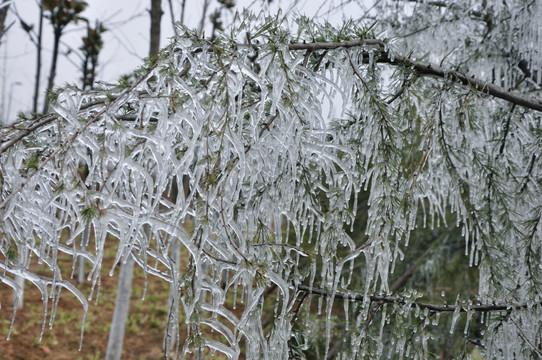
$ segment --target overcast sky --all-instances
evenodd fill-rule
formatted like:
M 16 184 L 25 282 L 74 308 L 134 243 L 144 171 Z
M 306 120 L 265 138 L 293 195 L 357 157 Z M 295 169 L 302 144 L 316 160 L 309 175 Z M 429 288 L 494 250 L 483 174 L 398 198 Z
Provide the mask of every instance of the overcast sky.
M 144 57 L 148 54 L 150 21 L 148 11 L 151 0 L 87 0 L 89 6 L 81 15 L 88 19 L 91 25 L 98 19 L 104 23 L 108 31 L 103 34 L 104 48 L 100 54 L 97 79 L 114 83 L 120 75 L 127 73 L 140 65 Z M 6 25 L 13 24 L 3 38 L 0 49 L 0 120 L 12 122 L 19 111 L 30 112 L 32 105 L 36 58 L 36 48 L 22 28 L 14 11 L 9 11 Z M 81 86 L 81 65 L 82 61 L 79 49 L 82 43 L 81 39 L 86 33 L 86 23 L 80 22 L 66 27 L 63 37 L 55 81 L 55 87 L 71 82 Z M 351 6 L 334 15 L 333 20 L 338 21 L 346 14 L 355 18 L 361 16 L 369 1 L 357 0 L 273 0 L 268 10 L 275 13 L 280 7 L 283 12 L 288 10 L 294 2 L 298 3 L 294 11 L 306 13 L 311 16 L 316 13 L 325 14 L 337 4 L 349 2 Z M 51 24 L 44 19 L 43 38 L 41 89 L 40 104 L 43 100 L 43 95 L 49 73 L 53 41 Z M 38 0 L 14 0 L 12 5 L 20 18 L 30 25 L 37 31 L 39 15 Z M 186 0 L 185 26 L 196 29 L 201 19 L 203 0 Z M 169 43 L 169 39 L 173 34 L 168 0 L 161 0 L 163 9 L 161 42 L 163 46 Z M 262 0 L 237 0 L 238 5 L 248 7 L 256 11 L 261 8 Z M 181 0 L 172 0 L 175 19 L 179 20 Z M 208 0 L 213 6 L 217 0 Z M 228 13 L 225 18 L 227 24 Z M 208 16 L 206 22 L 209 25 Z

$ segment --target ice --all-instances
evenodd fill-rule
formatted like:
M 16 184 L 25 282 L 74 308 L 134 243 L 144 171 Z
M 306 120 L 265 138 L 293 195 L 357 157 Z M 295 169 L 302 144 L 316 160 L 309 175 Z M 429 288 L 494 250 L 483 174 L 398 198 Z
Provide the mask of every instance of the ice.
M 539 270 L 540 229 L 533 226 L 540 218 L 539 188 L 539 116 L 525 110 L 511 110 L 467 87 L 452 86 L 450 72 L 444 80 L 411 79 L 415 69 L 389 68 L 377 60 L 381 45 L 305 53 L 287 50 L 292 42 L 312 43 L 316 37 L 358 39 L 362 30 L 353 25 L 340 31 L 328 25 L 300 24 L 296 35 L 277 20 L 258 18 L 263 25 L 244 23 L 237 33 L 251 33 L 259 47 L 256 61 L 255 50 L 221 33 L 213 44 L 190 33 L 182 33 L 163 53 L 156 63 L 140 70 L 130 86 L 89 93 L 66 87 L 54 107 L 57 118 L 38 131 L 25 143 L 2 145 L 1 234 L 0 249 L 4 256 L 13 242 L 54 274 L 48 279 L 32 276 L 27 255 L 15 266 L 3 264 L 4 272 L 30 280 L 53 304 L 52 325 L 61 288 L 76 295 L 86 312 L 86 298 L 62 278 L 57 265 L 61 256 L 72 256 L 72 272 L 81 259 L 90 261 L 91 298 L 98 300 L 104 250 L 117 252 L 110 273 L 130 258 L 144 270 L 145 279 L 151 275 L 171 284 L 170 315 L 166 338 L 171 350 L 182 347 L 182 354 L 198 352 L 200 346 L 233 359 L 241 357 L 241 342 L 246 344 L 246 358 L 287 358 L 293 329 L 309 323 L 314 312 L 324 315 L 326 353 L 330 348 L 335 310 L 342 303 L 352 356 L 374 358 L 394 351 L 401 357 L 416 357 L 431 342 L 423 327 L 438 324 L 440 315 L 411 304 L 417 294 L 391 294 L 390 281 L 413 245 L 414 233 L 455 224 L 461 229 L 469 265 L 480 269 L 480 302 L 504 302 L 517 298 L 535 310 L 532 289 L 539 285 L 527 275 L 526 258 Z M 494 5 L 495 21 L 509 24 L 510 34 L 493 33 L 480 43 L 492 56 L 478 56 L 468 70 L 478 78 L 486 75 L 490 58 L 500 85 L 517 84 L 518 70 L 499 56 L 501 50 L 513 57 L 524 57 L 533 70 L 541 67 L 535 49 L 541 34 L 527 25 L 541 6 L 514 2 Z M 427 3 L 405 5 L 393 3 L 403 10 L 416 5 L 428 11 L 416 15 L 431 22 L 434 32 L 420 31 L 404 42 L 413 49 L 412 59 L 428 51 L 419 47 L 426 44 L 435 52 L 427 56 L 447 64 L 460 64 L 473 48 L 462 45 L 450 51 L 450 22 L 465 26 L 453 36 L 471 35 L 480 41 L 479 27 L 471 24 L 472 4 L 465 2 L 436 11 Z M 496 330 L 495 341 L 487 340 L 488 354 L 495 354 L 508 335 L 516 340 L 519 347 L 528 345 L 519 334 L 534 338 L 540 316 L 514 315 L 522 331 L 514 330 L 512 320 Z M 416 317 L 420 323 L 405 323 L 412 341 L 404 333 L 389 334 L 395 316 Z M 418 30 L 419 22 L 406 12 L 387 30 L 403 28 Z M 179 344 L 178 321 L 184 311 L 186 330 L 199 344 Z M 385 293 L 409 304 L 388 304 L 377 308 L 369 296 Z M 292 315 L 304 286 L 317 293 L 308 294 L 295 324 Z M 399 60 L 403 51 L 399 43 L 383 46 L 392 60 Z M 357 234 L 350 234 L 361 211 L 366 218 L 367 226 Z M 503 119 L 512 119 L 503 152 Z M 20 296 L 20 290 L 6 274 L 1 280 Z M 355 300 L 334 299 L 342 291 L 358 295 Z M 452 332 L 460 315 L 460 305 L 456 303 L 451 326 Z M 406 92 L 392 103 L 386 102 L 399 88 Z M 264 329 L 265 310 L 272 314 L 271 324 Z M 182 268 L 175 258 L 176 245 L 182 253 Z M 387 0 L 377 6 L 390 16 Z M 495 265 L 489 262 L 500 251 L 504 254 Z M 62 151 L 48 152 L 52 144 L 60 144 Z M 489 318 L 486 326 L 495 326 L 497 320 Z M 473 314 L 467 310 L 467 330 Z M 34 174 L 36 158 L 41 169 Z M 340 357 L 351 358 L 346 349 Z
M 462 307 L 458 304 L 456 303 L 454 312 L 453 313 L 450 329 L 450 330 L 451 335 L 454 331 L 455 327 L 455 325 L 460 316 L 461 311 Z
M 345 317 L 345 331 L 348 331 L 349 329 L 349 300 L 343 300 L 344 313 Z
M 6 339 L 7 340 L 9 340 L 12 332 L 16 314 L 17 310 L 17 306 L 16 305 L 23 294 L 23 290 L 16 281 L 2 274 L 1 276 L 0 274 L 0 280 L 5 284 L 11 287 L 15 293 L 13 307 L 13 313 L 12 318 Z

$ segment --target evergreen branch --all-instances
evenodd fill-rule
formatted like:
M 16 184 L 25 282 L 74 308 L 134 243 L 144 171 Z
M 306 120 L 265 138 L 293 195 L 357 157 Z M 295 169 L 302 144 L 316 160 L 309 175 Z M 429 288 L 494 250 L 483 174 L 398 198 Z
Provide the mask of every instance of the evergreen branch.
M 443 305 L 430 303 L 416 302 L 418 301 L 410 302 L 405 297 L 378 295 L 370 295 L 366 296 L 359 294 L 337 291 L 333 292 L 316 287 L 310 287 L 303 285 L 298 285 L 297 288 L 302 291 L 317 295 L 337 298 L 354 301 L 365 301 L 368 296 L 371 302 L 378 302 L 402 305 L 410 304 L 410 307 L 417 307 L 421 309 L 427 309 L 433 312 L 454 312 L 457 308 L 461 312 L 473 311 L 482 312 L 509 311 L 512 309 L 526 309 L 529 305 L 526 303 L 514 304 L 488 304 L 466 305 L 457 304 L 449 305 Z
M 467 75 L 455 70 L 451 70 L 434 64 L 417 61 L 399 55 L 391 56 L 386 48 L 386 44 L 382 41 L 377 39 L 363 39 L 361 40 L 356 40 L 336 42 L 292 43 L 288 46 L 292 50 L 305 50 L 311 52 L 319 50 L 332 50 L 340 48 L 348 48 L 364 46 L 376 47 L 379 56 L 376 57 L 376 61 L 393 65 L 412 68 L 417 74 L 427 76 L 432 76 L 449 79 L 457 83 L 473 88 L 478 91 L 507 101 L 511 103 L 542 112 L 542 100 L 527 96 L 516 92 L 508 91 L 501 87 Z M 56 119 L 56 115 L 48 114 L 28 128 L 24 130 L 14 138 L 2 144 L 0 148 L 0 155 L 15 144 L 36 130 Z M 178 76 L 184 77 L 191 68 L 190 62 L 185 62 L 184 66 Z M 101 104 L 106 101 L 101 99 L 90 104 L 84 105 L 81 109 L 92 106 Z M 368 59 L 369 53 L 367 49 L 364 54 Z M 193 53 L 201 52 L 201 49 L 196 49 Z M 240 46 L 247 44 L 237 44 Z
M 33 124 L 26 128 L 21 130 L 19 134 L 7 141 L 2 138 L 2 143 L 0 146 L 0 155 L 1 155 L 17 143 L 32 133 L 53 121 L 57 120 L 62 117 L 55 113 L 50 113 L 48 114 L 44 114 L 37 118 Z M 115 102 L 121 95 L 126 94 L 123 92 L 119 95 L 115 95 L 110 98 L 104 97 L 82 105 L 79 110 L 85 110 L 94 106 L 105 106 L 107 101 Z M 186 76 L 191 68 L 191 64 L 189 61 L 185 61 L 181 70 L 178 76 L 182 77 Z M 147 74 L 130 87 L 131 90 L 138 84 L 156 67 L 158 63 L 156 63 L 149 69 Z M 135 121 L 135 118 L 130 116 L 121 116 L 121 118 L 126 117 L 126 120 L 131 121 Z M 192 55 L 202 51 L 201 49 L 197 49 L 192 52 Z M 93 122 L 99 117 L 94 117 L 91 122 Z
M 86 123 L 78 129 L 58 146 L 41 162 L 37 166 L 18 187 L 13 190 L 0 204 L 0 211 L 2 211 L 16 194 L 20 192 L 30 181 L 40 171 L 62 151 L 73 143 L 91 124 L 100 120 L 103 115 L 107 113 L 114 102 L 123 97 L 138 86 L 141 82 L 145 80 L 158 63 L 156 63 L 150 68 L 149 68 L 146 74 L 119 95 L 115 100 L 109 103 L 98 112 Z M 20 139 L 5 148 L 2 145 L 2 153 L 4 151 L 15 143 L 31 133 L 33 131 L 58 118 L 60 116 L 52 113 L 51 116 L 44 116 L 43 121 L 40 121 L 32 126 L 32 130 L 27 129 L 21 133 L 24 134 Z
M 531 159 L 527 172 L 527 173 L 524 178 L 522 186 L 519 192 L 520 193 L 522 193 L 525 189 L 529 181 L 533 169 L 537 158 L 536 153 L 533 153 Z
M 30 134 L 34 131 L 44 126 L 52 121 L 57 119 L 57 114 L 49 114 L 45 116 L 40 118 L 33 124 L 19 133 L 19 134 L 10 140 L 2 143 L 0 147 L 0 155 L 6 151 L 16 143 L 24 138 Z
M 507 135 L 508 135 L 510 127 L 510 123 L 516 104 L 513 104 L 510 110 L 509 115 L 507 118 L 506 122 L 503 127 L 503 133 L 504 131 L 503 137 L 499 151 L 499 155 L 502 155 L 506 144 Z
M 375 56 L 375 60 L 382 63 L 386 63 L 397 66 L 402 66 L 413 69 L 417 74 L 427 76 L 432 76 L 445 79 L 450 79 L 459 84 L 470 87 L 481 93 L 485 94 L 534 110 L 542 112 L 542 100 L 538 99 L 515 92 L 507 90 L 495 84 L 481 80 L 465 74 L 459 71 L 446 68 L 432 63 L 417 61 L 398 55 L 391 55 L 384 42 L 376 39 L 363 39 L 339 42 L 290 43 L 289 48 L 292 50 L 307 50 L 311 51 L 368 46 L 375 47 L 379 56 Z M 369 56 L 369 50 L 364 50 L 364 56 Z

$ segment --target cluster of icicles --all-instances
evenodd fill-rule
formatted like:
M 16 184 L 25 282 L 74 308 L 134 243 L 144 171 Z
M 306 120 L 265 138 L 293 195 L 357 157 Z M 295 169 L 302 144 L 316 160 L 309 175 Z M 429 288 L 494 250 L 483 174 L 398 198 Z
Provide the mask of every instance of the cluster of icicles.
M 238 28 L 239 39 L 249 32 L 258 43 L 241 45 L 223 36 L 211 42 L 186 33 L 161 52 L 160 58 L 137 72 L 134 81 L 89 93 L 67 88 L 53 106 L 56 118 L 2 154 L 2 244 L 1 280 L 20 295 L 21 289 L 7 274 L 21 276 L 42 290 L 44 305 L 44 325 L 48 298 L 55 304 L 62 288 L 76 295 L 85 311 L 99 288 L 104 249 L 116 248 L 115 268 L 132 257 L 147 275 L 167 280 L 179 295 L 170 308 L 169 322 L 183 323 L 174 348 L 181 355 L 215 350 L 235 360 L 243 352 L 246 358 L 286 359 L 291 352 L 295 321 L 309 323 L 312 317 L 296 317 L 303 289 L 317 288 L 328 293 L 314 301 L 311 294 L 300 307 L 325 315 L 328 351 L 335 294 L 346 291 L 364 295 L 364 301 L 343 301 L 350 337 L 345 357 L 392 355 L 422 357 L 413 346 L 414 339 L 425 350 L 430 334 L 399 332 L 384 350 L 382 330 L 392 317 L 401 316 L 419 326 L 438 325 L 438 317 L 411 304 L 419 296 L 412 293 L 397 304 L 383 305 L 380 330 L 368 335 L 365 322 L 373 316 L 370 295 L 389 292 L 388 279 L 397 259 L 402 259 L 411 232 L 417 225 L 418 205 L 423 205 L 423 219 L 437 226 L 449 211 L 457 213 L 458 222 L 472 238 L 481 229 L 472 217 L 471 208 L 482 204 L 487 176 L 477 172 L 477 162 L 463 162 L 469 152 L 477 152 L 479 141 L 491 140 L 496 127 L 481 115 L 478 129 L 469 129 L 453 111 L 461 106 L 445 94 L 425 105 L 407 99 L 383 111 L 384 98 L 400 89 L 400 84 L 378 72 L 372 48 L 361 47 L 311 53 L 290 50 L 284 28 L 273 22 L 252 29 Z M 74 266 L 83 257 L 93 265 L 88 276 L 93 288 L 91 295 L 81 293 L 57 267 L 60 256 L 73 256 Z M 369 192 L 366 234 L 356 242 L 348 233 L 356 214 L 359 193 Z M 422 162 L 405 175 L 404 158 L 414 145 L 425 155 Z M 52 271 L 49 277 L 35 275 L 28 266 L 35 257 Z M 500 159 L 520 167 L 530 160 L 528 155 L 512 157 L 506 151 Z M 466 241 L 474 263 L 478 263 L 481 249 L 473 238 Z M 437 110 L 423 110 L 411 119 L 400 109 L 435 106 Z M 466 195 L 459 190 L 468 177 L 473 191 Z M 507 147 L 524 155 L 517 140 L 511 139 Z M 180 246 L 182 259 L 179 263 L 171 254 L 175 246 Z M 11 247 L 17 248 L 18 261 L 6 256 Z M 269 311 L 273 312 L 271 326 L 263 321 Z M 297 341 L 301 349 L 307 349 L 308 338 Z M 422 135 L 406 131 L 414 128 L 426 130 Z

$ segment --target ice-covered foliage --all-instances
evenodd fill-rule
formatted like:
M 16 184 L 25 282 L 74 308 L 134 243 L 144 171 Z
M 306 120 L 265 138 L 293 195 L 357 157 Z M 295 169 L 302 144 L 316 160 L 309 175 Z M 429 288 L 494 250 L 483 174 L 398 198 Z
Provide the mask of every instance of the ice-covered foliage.
M 55 303 L 62 287 L 76 295 L 86 312 L 87 298 L 61 274 L 57 262 L 61 252 L 73 257 L 74 265 L 82 256 L 93 264 L 89 279 L 99 288 L 104 246 L 117 248 L 116 265 L 132 257 L 148 276 L 158 276 L 178 290 L 179 311 L 172 305 L 169 320 L 184 329 L 179 337 L 167 338 L 179 345 L 178 355 L 220 353 L 236 360 L 242 352 L 247 359 L 303 357 L 321 314 L 328 353 L 333 319 L 339 303 L 347 333 L 340 354 L 344 359 L 392 357 L 429 358 L 433 328 L 460 331 L 455 324 L 464 311 L 466 337 L 474 313 L 484 328 L 482 342 L 488 358 L 528 358 L 541 354 L 541 212 L 542 207 L 540 155 L 542 151 L 540 112 L 489 96 L 477 86 L 468 87 L 452 69 L 436 80 L 417 56 L 400 51 L 402 45 L 376 39 L 375 29 L 348 23 L 338 29 L 302 18 L 291 24 L 279 17 L 265 19 L 248 16 L 211 41 L 186 30 L 153 60 L 135 72 L 132 80 L 88 93 L 69 87 L 55 94 L 52 114 L 2 129 L 0 222 L 1 280 L 18 294 L 21 290 L 11 277 L 16 274 L 30 281 Z M 389 284 L 392 271 L 408 250 L 409 236 L 418 227 L 435 228 L 452 220 L 462 231 L 471 265 L 480 267 L 480 292 L 471 301 L 446 305 L 420 302 L 421 295 L 414 288 L 394 295 Z M 367 200 L 365 236 L 352 236 L 360 195 Z M 33 256 L 50 267 L 50 277 L 34 274 L 27 267 Z M 181 244 L 182 264 L 176 264 L 170 253 L 174 243 Z M 438 320 L 446 312 L 453 313 L 451 324 Z M 405 18 L 398 18 L 395 26 L 404 26 Z

